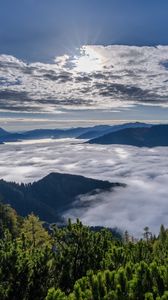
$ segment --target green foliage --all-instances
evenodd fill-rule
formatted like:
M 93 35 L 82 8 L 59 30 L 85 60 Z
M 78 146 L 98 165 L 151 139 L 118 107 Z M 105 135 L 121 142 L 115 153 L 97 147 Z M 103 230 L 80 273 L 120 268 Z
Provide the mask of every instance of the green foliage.
M 19 218 L 14 210 L 9 206 L 0 204 L 0 228 L 1 232 L 0 245 L 0 300 L 51 300 L 168 300 L 168 231 L 162 224 L 160 230 L 158 237 L 153 237 L 147 227 L 144 229 L 144 239 L 137 241 L 129 237 L 127 232 L 122 240 L 116 240 L 109 231 L 104 229 L 96 232 L 85 226 L 78 219 L 76 223 L 69 221 L 67 226 L 60 228 L 53 226 L 49 233 L 43 226 L 39 218 L 32 214 L 23 219 Z
M 18 216 L 16 212 L 11 206 L 7 204 L 2 204 L 0 201 L 0 238 L 2 238 L 4 236 L 5 230 L 9 230 L 13 237 L 16 237 L 20 230 L 21 221 L 22 221 L 21 217 Z
M 32 213 L 25 218 L 23 222 L 21 231 L 21 235 L 24 236 L 25 243 L 30 245 L 30 246 L 34 248 L 38 247 L 42 247 L 51 246 L 51 238 L 48 233 L 44 228 L 43 226 L 43 222 L 40 221 L 39 218 Z
M 69 221 L 68 225 L 63 228 L 58 228 L 55 226 L 53 226 L 53 237 L 55 244 L 55 274 L 57 274 L 57 281 L 59 277 L 59 285 L 63 290 L 67 291 L 72 288 L 76 280 L 80 278 L 85 275 L 87 271 L 91 269 L 96 271 L 101 268 L 101 263 L 105 256 L 105 254 L 110 247 L 112 239 L 111 233 L 107 230 L 103 230 L 99 232 L 95 232 L 90 230 L 88 226 L 83 226 L 81 222 L 77 219 L 77 223 L 73 224 Z
M 54 290 L 56 289 L 52 288 L 50 289 L 49 289 L 48 293 L 45 299 L 48 300 L 66 300 L 67 298 L 65 294 L 66 293 L 63 293 L 60 289 Z
M 51 267 L 49 263 L 51 256 L 51 252 L 47 249 L 34 249 L 33 252 L 31 248 L 25 248 L 25 242 L 21 239 L 17 239 L 13 240 L 10 234 L 6 233 L 4 238 L 0 242 L 0 299 L 8 299 L 12 300 L 25 299 L 43 299 L 46 294 L 46 289 L 50 287 L 50 274 Z

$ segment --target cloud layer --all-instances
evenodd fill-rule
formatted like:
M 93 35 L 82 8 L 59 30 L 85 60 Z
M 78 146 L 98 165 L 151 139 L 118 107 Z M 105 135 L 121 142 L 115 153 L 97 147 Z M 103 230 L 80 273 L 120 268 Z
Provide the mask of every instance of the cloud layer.
M 128 107 L 132 106 L 136 104 L 168 106 L 168 46 L 147 47 L 125 46 L 114 45 L 112 46 L 84 46 L 75 54 L 71 56 L 67 55 L 56 57 L 53 63 L 27 63 L 12 56 L 4 55 L 0 55 L 0 110 L 36 112 L 58 112 L 63 110 L 96 109 L 110 109 Z
M 13 143 L 0 146 L 1 155 L 0 160 L 0 177 L 6 180 L 30 182 L 36 180 L 46 175 L 50 172 L 60 172 L 78 174 L 94 178 L 108 180 L 114 182 L 123 182 L 127 184 L 126 188 L 116 189 L 114 192 L 102 193 L 97 196 L 82 197 L 78 199 L 76 206 L 70 211 L 66 213 L 66 217 L 80 217 L 83 222 L 92 225 L 117 226 L 122 229 L 126 229 L 139 237 L 147 224 L 153 232 L 158 232 L 161 222 L 168 226 L 168 204 L 167 200 L 168 190 L 168 162 L 167 157 L 168 151 L 167 147 L 161 147 L 150 149 L 127 146 L 111 145 L 107 146 L 83 144 L 76 140 L 70 139 L 65 140 L 55 140 L 29 141 L 21 143 Z M 80 205 L 84 200 L 87 204 L 84 209 L 80 209 Z

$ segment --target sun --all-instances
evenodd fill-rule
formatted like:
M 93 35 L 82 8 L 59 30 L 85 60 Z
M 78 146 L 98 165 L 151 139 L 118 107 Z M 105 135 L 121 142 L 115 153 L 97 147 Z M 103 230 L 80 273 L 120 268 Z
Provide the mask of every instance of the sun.
M 92 46 L 82 46 L 80 49 L 80 55 L 75 57 L 75 71 L 80 72 L 89 73 L 97 71 L 99 71 L 103 68 L 103 64 L 102 57 L 98 51 Z

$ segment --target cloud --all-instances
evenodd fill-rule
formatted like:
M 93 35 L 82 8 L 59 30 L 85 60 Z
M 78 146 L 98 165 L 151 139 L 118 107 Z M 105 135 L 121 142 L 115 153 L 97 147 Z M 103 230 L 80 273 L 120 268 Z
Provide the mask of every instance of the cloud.
M 150 149 L 146 148 L 138 148 L 129 146 L 111 145 L 93 145 L 85 144 L 73 139 L 64 139 L 60 140 L 27 141 L 20 143 L 10 143 L 0 146 L 1 155 L 0 160 L 0 177 L 8 181 L 27 182 L 37 180 L 51 172 L 59 172 L 77 174 L 97 179 L 108 180 L 112 182 L 122 182 L 127 184 L 127 188 L 118 188 L 111 192 L 102 193 L 95 196 L 80 197 L 75 207 L 66 213 L 66 217 L 80 217 L 83 222 L 91 225 L 116 226 L 140 237 L 144 227 L 148 225 L 153 232 L 158 233 L 160 224 L 163 223 L 168 227 L 168 205 L 167 201 L 168 187 L 168 162 L 167 157 L 168 151 L 168 147 L 159 147 Z M 81 207 L 83 203 L 86 205 L 83 209 Z
M 112 45 L 112 46 L 91 46 L 84 46 L 75 54 L 70 56 L 66 54 L 62 56 L 56 57 L 52 63 L 28 63 L 8 55 L 0 55 L 0 92 L 6 92 L 6 97 L 0 101 L 0 110 L 31 111 L 37 110 L 47 112 L 55 112 L 59 110 L 80 109 L 108 109 L 129 107 L 137 104 L 148 105 L 158 105 L 164 107 L 168 107 L 168 88 L 167 84 L 168 78 L 168 69 L 167 65 L 168 59 L 168 46 L 147 47 L 127 46 Z M 24 92 L 28 96 L 25 102 L 22 96 Z M 8 97 L 8 91 L 13 97 L 13 102 Z M 16 99 L 16 93 L 19 93 Z M 22 102 L 22 109 L 20 104 Z

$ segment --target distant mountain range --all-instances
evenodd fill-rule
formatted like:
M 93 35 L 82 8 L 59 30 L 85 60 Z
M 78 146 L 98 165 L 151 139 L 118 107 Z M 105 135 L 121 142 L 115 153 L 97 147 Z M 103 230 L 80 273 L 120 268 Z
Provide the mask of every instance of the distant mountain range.
M 87 139 L 91 139 L 96 138 L 102 136 L 111 132 L 115 132 L 125 128 L 130 128 L 149 127 L 153 125 L 137 122 L 134 123 L 129 123 L 118 125 L 99 125 L 91 127 L 81 127 L 66 129 L 37 129 L 20 133 L 21 132 L 16 132 L 14 133 L 3 130 L 5 129 L 0 128 L 0 143 L 20 141 L 21 140 L 41 139 L 50 138 L 54 139 L 63 138 L 70 138 Z
M 64 212 L 71 208 L 79 196 L 80 195 L 93 194 L 108 190 L 112 188 L 119 187 L 124 187 L 124 185 L 119 183 L 113 183 L 106 181 L 97 180 L 81 176 L 75 175 L 56 173 L 51 173 L 37 182 L 26 184 L 19 184 L 12 182 L 7 182 L 2 179 L 0 181 L 0 198 L 2 202 L 10 204 L 20 215 L 25 216 L 33 211 L 37 215 L 43 220 L 50 223 L 55 222 L 61 222 L 63 221 L 61 217 Z
M 87 140 L 87 143 L 94 144 L 113 144 L 130 145 L 140 147 L 168 146 L 168 125 L 158 124 L 160 125 L 155 125 L 138 122 L 132 123 L 127 123 L 119 125 L 99 125 L 91 127 L 81 127 L 66 129 L 37 129 L 20 133 L 18 132 L 14 133 L 8 132 L 1 128 L 0 129 L 0 145 L 6 142 L 10 142 L 26 140 L 41 139 L 50 138 L 54 139 L 67 138 L 74 138 L 83 140 Z
M 83 128 L 71 128 L 66 130 L 58 129 L 37 129 L 20 133 L 15 132 L 17 133 L 8 132 L 1 128 L 0 129 L 0 143 L 8 142 L 12 142 L 16 141 L 25 140 L 42 139 L 51 138 L 55 139 L 58 138 L 75 138 L 87 131 L 87 129 Z
M 168 125 L 152 125 L 154 126 L 146 127 L 139 127 L 125 128 L 121 130 L 115 132 L 111 132 L 100 137 L 89 140 L 88 143 L 93 144 L 115 144 L 130 145 L 140 147 L 149 147 L 164 146 L 168 146 Z
M 122 129 L 131 128 L 142 128 L 146 127 L 148 128 L 152 126 L 152 124 L 140 123 L 141 122 L 137 122 L 133 123 L 127 123 L 119 125 L 107 126 L 109 125 L 99 126 L 94 126 L 94 127 L 89 129 L 88 131 L 84 133 L 77 137 L 80 139 L 91 139 L 99 137 L 104 135 L 110 133 L 122 130 Z

